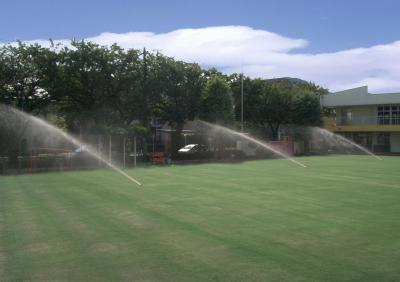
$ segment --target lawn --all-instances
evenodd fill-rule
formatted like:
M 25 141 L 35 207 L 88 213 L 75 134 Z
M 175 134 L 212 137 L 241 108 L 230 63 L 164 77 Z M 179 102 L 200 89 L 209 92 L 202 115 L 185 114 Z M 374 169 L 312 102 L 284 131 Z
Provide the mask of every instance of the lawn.
M 251 161 L 239 164 L 214 164 L 140 168 L 127 171 L 143 183 L 140 187 L 114 172 L 105 170 L 38 174 L 17 176 L 0 176 L 0 281 L 34 280 L 111 281 L 127 280 L 134 281 L 200 281 L 321 280 L 354 280 L 367 281 L 400 280 L 400 157 L 385 157 L 383 162 L 364 156 L 299 157 L 309 168 L 302 168 L 284 160 Z

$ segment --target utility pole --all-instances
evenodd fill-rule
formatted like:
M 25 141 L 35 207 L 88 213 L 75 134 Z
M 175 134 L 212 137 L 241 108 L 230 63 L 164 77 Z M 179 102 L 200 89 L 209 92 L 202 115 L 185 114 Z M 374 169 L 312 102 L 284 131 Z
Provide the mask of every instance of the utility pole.
M 137 159 L 136 160 L 137 156 L 137 150 L 136 145 L 137 147 L 136 142 L 136 134 L 134 137 L 134 167 L 136 167 L 136 163 Z
M 111 163 L 112 157 L 112 138 L 110 133 L 109 138 L 109 150 L 108 155 L 109 163 Z
M 243 134 L 244 130 L 244 116 L 243 99 L 243 72 L 241 75 L 241 131 Z
M 125 170 L 126 166 L 126 138 L 124 134 L 123 139 L 123 167 Z

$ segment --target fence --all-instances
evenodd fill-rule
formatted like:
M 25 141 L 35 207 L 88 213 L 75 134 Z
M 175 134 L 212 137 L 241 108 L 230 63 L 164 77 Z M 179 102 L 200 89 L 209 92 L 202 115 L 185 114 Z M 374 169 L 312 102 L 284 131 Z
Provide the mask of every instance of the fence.
M 293 141 L 289 140 L 290 141 L 271 141 L 267 142 L 272 148 L 278 151 L 283 153 L 288 156 L 293 156 L 294 154 L 294 146 Z
M 63 155 L 56 155 L 34 156 L 19 156 L 13 159 L 6 157 L 0 157 L 0 174 L 9 174 L 30 173 L 50 171 L 63 171 L 68 170 L 91 169 L 107 167 L 105 163 L 87 154 L 80 155 L 67 154 Z M 131 154 L 126 157 L 126 166 L 135 166 L 134 156 Z M 142 154 L 138 154 L 136 158 L 136 163 L 142 163 L 148 159 Z M 122 161 L 116 161 L 112 163 L 122 166 Z

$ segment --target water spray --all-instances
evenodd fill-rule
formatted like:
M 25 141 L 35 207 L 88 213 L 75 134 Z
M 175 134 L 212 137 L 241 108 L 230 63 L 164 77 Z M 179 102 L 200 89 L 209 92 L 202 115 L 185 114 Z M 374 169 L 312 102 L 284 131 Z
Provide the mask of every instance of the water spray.
M 200 123 L 210 128 L 217 129 L 233 135 L 239 136 L 240 138 L 245 139 L 262 147 L 273 153 L 282 157 L 285 159 L 290 161 L 301 167 L 306 168 L 307 166 L 300 162 L 294 159 L 288 155 L 276 149 L 262 141 L 255 138 L 249 136 L 243 133 L 235 131 L 231 129 L 218 125 L 213 124 L 203 121 L 199 120 Z
M 36 124 L 44 127 L 58 134 L 76 146 L 81 147 L 85 147 L 87 152 L 92 156 L 100 161 L 105 163 L 109 167 L 123 176 L 129 180 L 135 183 L 140 186 L 143 185 L 139 181 L 129 175 L 117 166 L 106 160 L 103 156 L 90 146 L 70 135 L 65 132 L 59 128 L 39 118 L 18 110 L 14 108 L 8 107 L 6 108 L 10 110 L 14 113 L 32 121 Z M 1 108 L 5 106 L 0 105 Z
M 337 134 L 334 133 L 325 129 L 317 127 L 314 127 L 311 129 L 316 130 L 321 134 L 324 135 L 329 135 L 330 137 L 337 138 L 341 141 L 355 147 L 365 153 L 373 157 L 378 160 L 382 161 L 383 159 L 362 146 L 348 139 L 341 135 Z

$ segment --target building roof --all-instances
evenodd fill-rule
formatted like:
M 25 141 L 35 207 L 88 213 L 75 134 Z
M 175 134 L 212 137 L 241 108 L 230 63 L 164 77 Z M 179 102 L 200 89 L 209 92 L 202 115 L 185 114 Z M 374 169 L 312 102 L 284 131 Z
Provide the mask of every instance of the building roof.
M 370 105 L 400 104 L 400 93 L 390 93 L 374 94 L 368 93 L 368 86 L 364 86 L 360 87 L 337 92 L 327 94 L 321 96 L 321 102 L 322 106 L 327 107 L 347 106 Z

